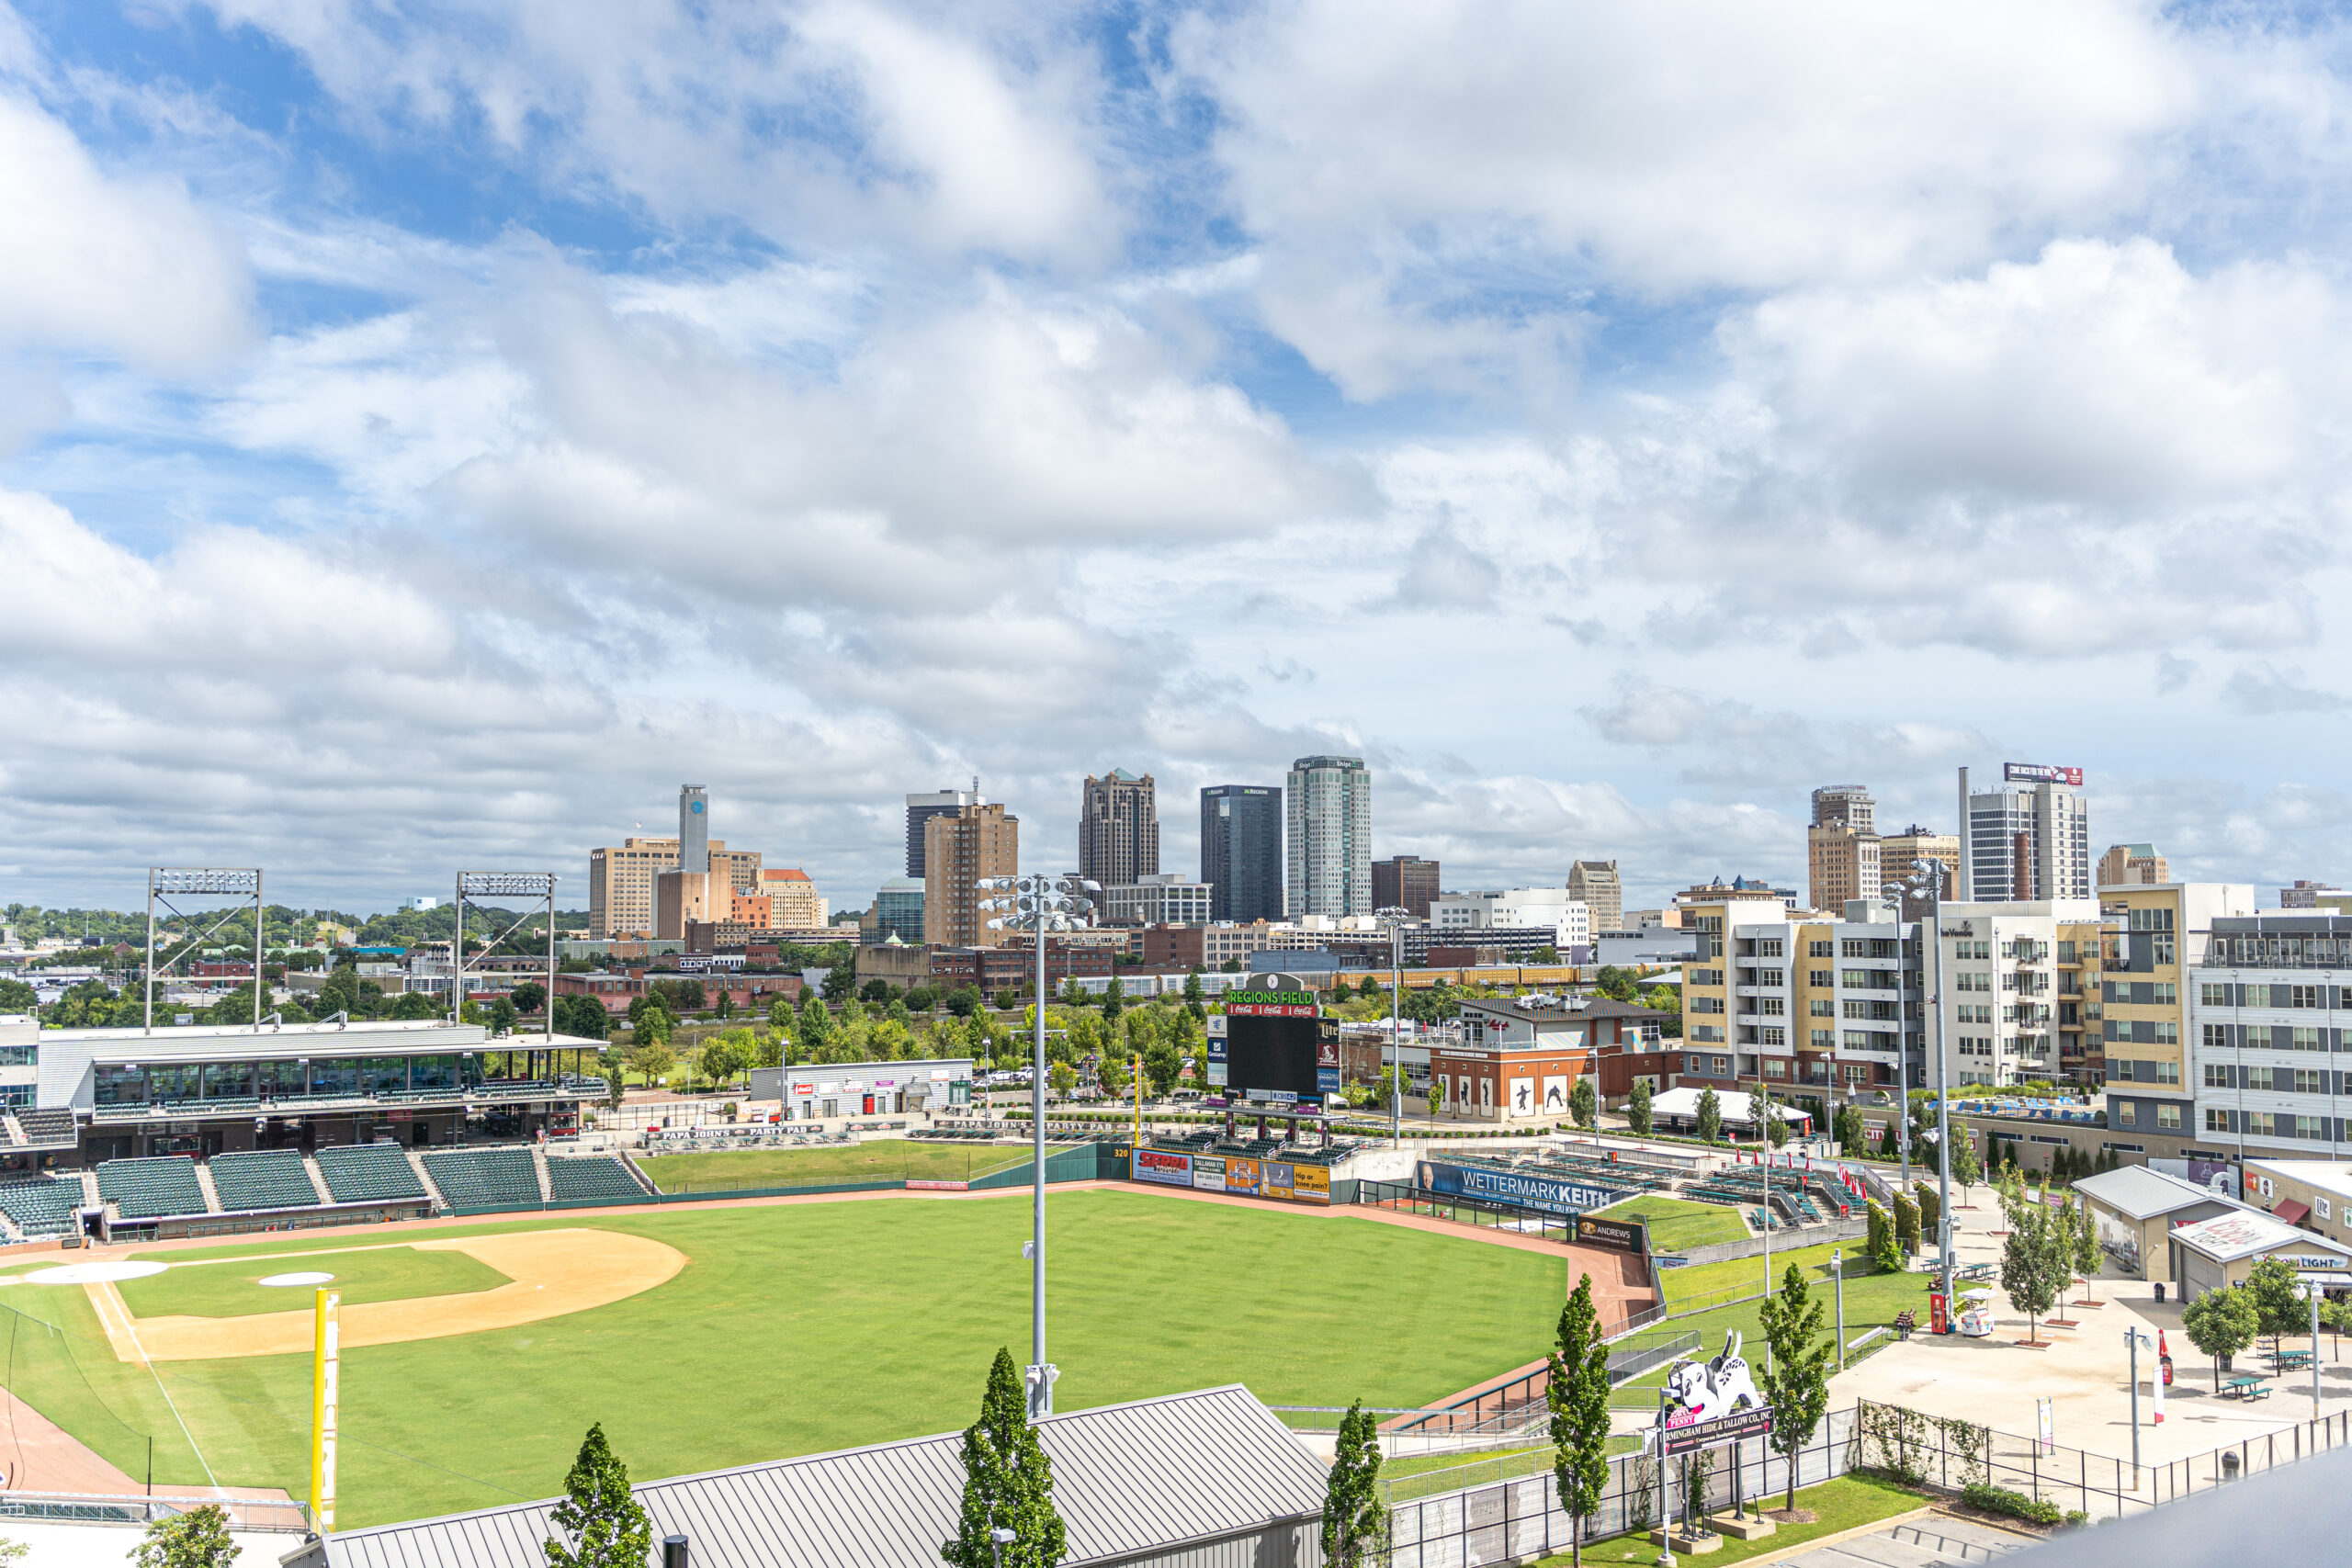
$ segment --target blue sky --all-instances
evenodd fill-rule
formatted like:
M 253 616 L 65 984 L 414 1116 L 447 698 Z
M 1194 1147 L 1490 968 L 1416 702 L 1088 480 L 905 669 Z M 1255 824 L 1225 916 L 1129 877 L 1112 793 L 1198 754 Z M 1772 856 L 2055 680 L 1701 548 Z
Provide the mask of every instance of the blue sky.
M 2260 6 L 1589 4 L 1068 6 L 363 0 L 0 1 L 0 644 L 11 669 L 0 772 L 0 898 L 124 903 L 151 863 L 261 863 L 295 901 L 379 906 L 482 863 L 585 872 L 585 852 L 707 784 L 722 836 L 808 869 L 843 907 L 896 872 L 899 796 L 973 775 L 1023 817 L 1034 864 L 1069 859 L 1080 776 L 1120 765 L 1160 778 L 1167 864 L 1188 867 L 1199 784 L 1276 781 L 1295 754 L 1356 750 L 1374 764 L 1376 852 L 1436 855 L 1453 886 L 1560 881 L 1571 858 L 1616 855 L 1642 899 L 1716 873 L 1799 876 L 1806 791 L 1865 780 L 1888 818 L 1949 826 L 1952 768 L 2026 759 L 2083 765 L 2098 840 L 2154 840 L 2186 875 L 2256 882 L 2352 876 L 2342 618 L 2346 407 L 2345 29 L 2329 9 Z

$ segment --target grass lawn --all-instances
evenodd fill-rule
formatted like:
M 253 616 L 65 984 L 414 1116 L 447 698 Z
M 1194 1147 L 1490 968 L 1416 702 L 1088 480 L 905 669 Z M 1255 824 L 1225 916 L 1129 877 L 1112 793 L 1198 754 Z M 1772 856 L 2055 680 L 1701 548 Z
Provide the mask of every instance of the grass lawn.
M 1724 1205 L 1699 1202 L 1657 1194 L 1636 1197 L 1596 1213 L 1604 1217 L 1642 1220 L 1647 1224 L 1651 1250 L 1662 1253 L 1676 1253 L 1692 1247 L 1747 1239 L 1750 1234 L 1736 1210 Z
M 343 1519 L 354 1525 L 492 1506 L 556 1493 L 589 1422 L 600 1420 L 634 1477 L 651 1478 L 960 1428 L 973 1419 L 989 1361 L 1001 1345 L 1024 1351 L 1029 1329 L 1028 1199 L 1021 1192 L 951 1203 L 910 1198 L 687 1211 L 576 1211 L 553 1223 L 655 1237 L 688 1254 L 689 1265 L 663 1286 L 603 1307 L 497 1332 L 346 1350 L 341 1378 Z M 1343 1215 L 1207 1203 L 1110 1188 L 1057 1194 L 1048 1201 L 1048 1352 L 1063 1371 L 1057 1403 L 1069 1410 L 1238 1381 L 1269 1404 L 1412 1407 L 1436 1401 L 1535 1357 L 1548 1341 L 1567 1284 L 1563 1259 Z M 17 1285 L 0 1292 L 10 1387 L 127 1472 L 141 1476 L 152 1434 L 159 1482 L 201 1483 L 207 1479 L 149 1372 L 114 1359 L 84 1291 Z M 220 1481 L 306 1491 L 310 1358 L 292 1355 L 156 1364 Z M 315 1238 L 201 1249 L 239 1258 L 317 1251 Z M 438 1230 L 435 1236 L 548 1228 L 547 1217 Z
M 1785 1251 L 1776 1247 L 1771 1255 L 1769 1270 L 1763 1256 L 1690 1267 L 1660 1269 L 1657 1274 L 1663 1296 L 1667 1303 L 1740 1291 L 1758 1291 L 1777 1287 L 1792 1260 L 1803 1266 L 1809 1279 L 1825 1280 L 1835 1243 Z M 1844 1245 L 1849 1258 L 1860 1256 L 1860 1242 Z
M 1878 1480 L 1849 1475 L 1798 1491 L 1798 1505 L 1817 1514 L 1817 1522 L 1806 1525 L 1782 1524 L 1774 1535 L 1751 1543 L 1724 1539 L 1720 1551 L 1700 1559 L 1712 1567 L 1752 1559 L 1792 1556 L 1807 1542 L 1917 1510 L 1930 1502 L 1925 1496 Z M 1661 1554 L 1645 1534 L 1621 1536 L 1584 1547 L 1584 1561 L 1612 1564 L 1655 1564 Z M 1541 1559 L 1542 1568 L 1569 1562 L 1569 1553 Z M 1766 1500 L 1766 1506 L 1780 1506 L 1786 1499 L 1783 1493 Z
M 646 1156 L 638 1163 L 664 1192 L 899 1179 L 965 1180 L 1028 1163 L 1032 1152 L 1027 1145 L 934 1144 L 898 1139 L 882 1139 L 850 1145 L 671 1154 Z M 1048 1156 L 1067 1145 L 1048 1144 Z
M 177 1254 L 165 1273 L 120 1281 L 117 1289 L 135 1316 L 145 1318 L 172 1314 L 220 1317 L 311 1309 L 316 1287 L 266 1287 L 259 1280 L 286 1272 L 328 1272 L 345 1304 L 481 1292 L 510 1282 L 505 1275 L 463 1253 L 399 1247 L 323 1252 L 289 1260 L 261 1263 L 183 1263 Z M 76 1290 L 80 1287 L 24 1287 L 36 1290 Z
M 1851 1275 L 1844 1282 L 1845 1335 L 1849 1343 L 1874 1325 L 1891 1325 L 1898 1313 L 1908 1308 L 1924 1325 L 1928 1316 L 1928 1297 L 1934 1278 L 1928 1273 Z M 1660 1330 L 1697 1332 L 1701 1337 L 1700 1355 L 1711 1356 L 1721 1350 L 1726 1330 L 1736 1329 L 1744 1336 L 1742 1353 L 1760 1375 L 1763 1348 L 1760 1316 L 1760 1298 L 1680 1317 L 1659 1325 Z M 1816 1277 L 1811 1281 L 1812 1298 L 1822 1304 L 1822 1338 L 1834 1339 L 1837 1324 L 1836 1297 L 1832 1282 Z M 1661 1385 L 1669 1368 L 1661 1367 L 1619 1386 L 1623 1389 L 1655 1389 Z

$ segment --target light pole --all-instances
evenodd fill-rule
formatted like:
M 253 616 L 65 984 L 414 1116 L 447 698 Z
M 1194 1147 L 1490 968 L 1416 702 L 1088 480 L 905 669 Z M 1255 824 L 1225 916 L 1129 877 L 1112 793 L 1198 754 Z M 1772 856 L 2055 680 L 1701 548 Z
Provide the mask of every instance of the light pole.
M 1387 921 L 1392 942 L 1392 1014 L 1388 1058 L 1392 1109 L 1392 1147 L 1401 1147 L 1401 1052 L 1399 1043 L 1401 1003 L 1401 935 L 1404 919 L 1414 918 L 1408 909 L 1390 905 L 1374 911 L 1375 918 Z
M 1940 1014 L 1940 893 L 1947 868 L 1939 862 L 1923 858 L 1913 862 L 1911 878 L 1894 887 L 1916 894 L 1924 886 L 1928 907 L 1922 925 L 1923 943 L 1933 954 L 1930 986 L 1923 1009 L 1923 1026 L 1932 1020 L 1936 1048 L 1937 1124 L 1935 1134 L 1939 1192 L 1939 1280 L 1950 1323 L 1954 1269 L 1953 1222 L 1949 1192 L 1951 1156 L 1947 1041 Z M 1908 1062 L 1906 1050 L 1899 1054 L 1899 1060 Z M 1907 1130 L 1908 1110 L 1905 1095 L 1905 1122 Z M 1907 1140 L 1905 1176 L 1907 1186 Z M 1898 930 L 1901 908 L 1897 902 Z
M 1846 1349 L 1846 1337 L 1844 1334 L 1844 1325 L 1842 1286 L 1842 1248 L 1833 1247 L 1832 1262 L 1836 1305 L 1837 1359 L 1838 1370 L 1844 1371 Z
M 2125 1328 L 2129 1362 L 2129 1380 L 2132 1462 L 2134 1472 L 2133 1487 L 2137 1487 L 2141 1465 L 2140 1429 L 2136 1367 L 2137 1349 L 2143 1344 L 2153 1348 L 2154 1341 L 2136 1328 Z
M 1100 884 L 1073 875 L 1033 874 L 979 879 L 976 886 L 992 895 L 979 901 L 981 908 L 998 912 L 987 924 L 991 931 L 1027 930 L 1032 933 L 1037 953 L 1033 1070 L 1033 1238 L 1024 1249 L 1033 1266 L 1033 1362 L 1027 1369 L 1028 1415 L 1032 1421 L 1052 1414 L 1052 1386 L 1058 1371 L 1045 1359 L 1045 1241 L 1046 1140 L 1045 1124 L 1046 949 L 1048 933 L 1086 926 L 1094 907 L 1089 894 L 1101 893 Z

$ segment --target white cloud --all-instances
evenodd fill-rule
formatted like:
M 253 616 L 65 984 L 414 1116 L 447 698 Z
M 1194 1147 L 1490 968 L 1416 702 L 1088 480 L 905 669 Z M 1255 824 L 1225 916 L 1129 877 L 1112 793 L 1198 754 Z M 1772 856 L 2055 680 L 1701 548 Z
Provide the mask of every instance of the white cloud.
M 104 355 L 146 369 L 178 375 L 211 368 L 247 343 L 250 282 L 238 245 L 170 178 L 118 178 L 101 170 L 68 128 L 4 82 L 0 84 L 0 346 Z

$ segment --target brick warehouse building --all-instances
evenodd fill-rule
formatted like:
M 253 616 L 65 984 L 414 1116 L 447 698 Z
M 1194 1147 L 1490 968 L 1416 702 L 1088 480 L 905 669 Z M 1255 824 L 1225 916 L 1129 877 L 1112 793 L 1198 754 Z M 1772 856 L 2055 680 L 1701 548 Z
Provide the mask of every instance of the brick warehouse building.
M 1648 1077 L 1654 1088 L 1663 1088 L 1679 1058 L 1662 1050 L 1659 1026 L 1668 1014 L 1600 998 L 1582 1003 L 1540 998 L 1464 1001 L 1461 1005 L 1462 1040 L 1431 1043 L 1429 1071 L 1447 1086 L 1446 1114 L 1496 1122 L 1552 1122 L 1565 1117 L 1576 1079 L 1590 1075 L 1605 1101 L 1629 1095 L 1635 1077 Z

